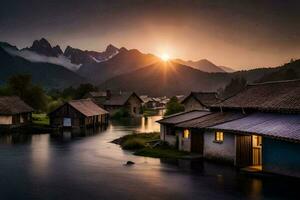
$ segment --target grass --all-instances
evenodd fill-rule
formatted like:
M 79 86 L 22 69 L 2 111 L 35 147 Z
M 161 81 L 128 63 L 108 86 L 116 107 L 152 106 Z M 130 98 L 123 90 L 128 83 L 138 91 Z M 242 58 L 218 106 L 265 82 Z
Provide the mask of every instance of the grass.
M 122 148 L 128 150 L 135 150 L 140 149 L 146 147 L 149 143 L 154 141 L 158 141 L 160 137 L 159 133 L 155 133 L 148 133 L 132 134 L 124 136 L 113 141 L 115 143 L 121 145 Z
M 48 125 L 50 124 L 48 116 L 44 113 L 38 113 L 40 114 L 36 113 L 33 113 L 32 117 L 33 123 L 33 124 L 42 125 Z
M 181 158 L 190 154 L 188 152 L 180 151 L 176 149 L 169 146 L 160 146 L 158 147 L 152 148 L 146 147 L 142 149 L 135 151 L 134 154 L 135 155 L 149 157 L 160 158 L 177 159 Z
M 167 144 L 160 141 L 160 137 L 159 133 L 142 133 L 140 134 L 133 134 L 127 135 L 113 141 L 113 143 L 115 143 L 121 145 L 122 149 L 129 150 L 133 150 L 135 155 L 148 157 L 161 158 L 165 158 L 176 159 L 181 158 L 190 154 L 187 152 L 180 151 L 175 148 L 168 145 Z M 158 145 L 154 146 L 154 148 L 152 144 L 157 143 L 158 141 Z

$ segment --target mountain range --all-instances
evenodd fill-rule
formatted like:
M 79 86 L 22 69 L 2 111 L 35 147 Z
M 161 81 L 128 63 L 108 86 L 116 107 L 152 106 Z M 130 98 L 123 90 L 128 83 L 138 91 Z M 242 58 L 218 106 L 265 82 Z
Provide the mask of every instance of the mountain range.
M 173 61 L 187 66 L 190 66 L 196 69 L 206 72 L 234 72 L 234 70 L 228 67 L 218 66 L 206 59 L 202 59 L 197 61 L 193 61 L 189 60 L 190 61 L 185 61 L 181 59 L 176 59 Z
M 191 91 L 215 91 L 220 88 L 225 86 L 233 77 L 243 77 L 249 82 L 259 82 L 272 80 L 293 79 L 300 77 L 300 62 L 299 60 L 288 63 L 282 66 L 271 68 L 260 68 L 252 70 L 235 71 L 228 67 L 218 66 L 206 59 L 202 59 L 198 61 L 185 61 L 181 59 L 176 59 L 166 62 L 162 62 L 160 58 L 154 55 L 143 53 L 136 49 L 118 48 L 112 45 L 108 45 L 104 51 L 100 52 L 95 51 L 83 50 L 69 46 L 63 51 L 59 45 L 52 46 L 45 38 L 34 41 L 30 47 L 20 49 L 5 42 L 0 42 L 0 84 L 4 83 L 8 77 L 14 74 L 27 73 L 32 75 L 33 81 L 42 85 L 47 88 L 62 88 L 88 82 L 98 85 L 102 89 L 123 90 L 128 90 L 135 91 L 141 94 L 146 94 L 158 96 L 163 95 L 185 94 Z
M 46 88 L 61 88 L 71 86 L 75 86 L 86 81 L 85 79 L 74 72 L 69 70 L 63 66 L 49 63 L 31 62 L 19 56 L 11 55 L 5 50 L 1 46 L 5 46 L 13 49 L 14 47 L 7 44 L 1 43 L 0 50 L 0 84 L 4 84 L 10 76 L 17 74 L 31 74 L 33 82 L 42 85 Z

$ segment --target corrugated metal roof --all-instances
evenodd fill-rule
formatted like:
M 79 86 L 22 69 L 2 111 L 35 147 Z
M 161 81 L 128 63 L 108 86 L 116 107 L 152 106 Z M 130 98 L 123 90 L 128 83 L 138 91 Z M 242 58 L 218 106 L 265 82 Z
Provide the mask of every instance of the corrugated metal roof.
M 35 110 L 32 108 L 19 98 L 20 97 L 14 96 L 3 96 L 1 97 L 0 98 L 0 114 L 4 115 L 8 115 L 22 113 L 32 112 Z
M 225 123 L 210 127 L 213 129 L 218 129 L 228 131 L 235 131 L 243 133 L 250 133 L 268 136 L 282 138 L 282 139 L 299 140 L 300 142 L 300 115 L 294 114 L 283 114 L 261 113 L 254 113 L 246 117 Z
M 204 128 L 212 126 L 226 122 L 238 119 L 247 116 L 241 113 L 227 112 L 224 113 L 218 112 L 217 113 L 207 114 L 209 115 L 202 116 L 198 118 L 184 122 L 177 124 L 176 127 L 187 128 Z
M 195 111 L 184 112 L 173 115 L 167 117 L 162 119 L 162 120 L 157 121 L 158 123 L 167 124 L 175 124 L 183 122 L 204 116 L 209 114 L 212 112 L 207 111 L 193 110 Z
M 90 99 L 82 99 L 78 100 L 73 100 L 68 102 L 71 106 L 87 117 L 92 116 L 103 114 L 107 114 L 108 112 L 100 107 L 96 104 Z

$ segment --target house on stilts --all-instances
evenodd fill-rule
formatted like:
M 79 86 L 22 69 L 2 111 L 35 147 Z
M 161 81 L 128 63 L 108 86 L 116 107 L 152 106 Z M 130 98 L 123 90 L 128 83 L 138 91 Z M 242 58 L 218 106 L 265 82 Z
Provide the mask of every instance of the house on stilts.
M 95 127 L 108 124 L 108 120 L 109 116 L 107 111 L 100 107 L 96 104 L 90 99 L 81 99 L 79 100 L 72 100 L 64 104 L 48 114 L 49 115 L 50 123 L 51 127 L 62 128 L 84 128 Z
M 24 126 L 29 125 L 32 121 L 32 112 L 35 110 L 32 108 L 19 98 L 20 97 L 14 96 L 1 96 L 0 99 L 0 128 L 15 128 Z
M 165 118 L 159 121 L 161 125 L 161 139 L 168 142 L 172 145 L 176 146 L 181 150 L 197 153 L 203 156 L 204 158 L 222 160 L 232 164 L 239 168 L 250 168 L 267 172 L 291 176 L 300 177 L 300 157 L 298 156 L 300 152 L 300 80 L 294 80 L 292 81 L 285 81 L 271 82 L 248 85 L 244 90 L 233 96 L 219 103 L 212 105 L 208 111 L 190 111 L 173 115 Z
M 125 111 L 132 117 L 136 117 L 141 116 L 141 112 L 143 100 L 134 92 L 113 92 L 109 90 L 105 91 L 99 92 L 89 92 L 86 96 L 87 98 L 91 98 L 96 104 L 108 111 L 110 115 L 114 115 L 117 112 L 121 110 Z

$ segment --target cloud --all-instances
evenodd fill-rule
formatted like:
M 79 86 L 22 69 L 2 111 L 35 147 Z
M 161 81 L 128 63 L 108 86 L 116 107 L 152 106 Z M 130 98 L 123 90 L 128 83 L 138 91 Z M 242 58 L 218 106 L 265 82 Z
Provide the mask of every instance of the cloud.
M 12 55 L 21 57 L 29 61 L 34 62 L 50 63 L 53 64 L 60 65 L 70 70 L 75 71 L 79 69 L 80 68 L 81 64 L 77 65 L 72 63 L 71 62 L 69 59 L 62 55 L 60 55 L 57 57 L 50 57 L 38 54 L 29 50 L 18 50 L 6 47 L 5 50 L 6 51 L 10 54 Z

